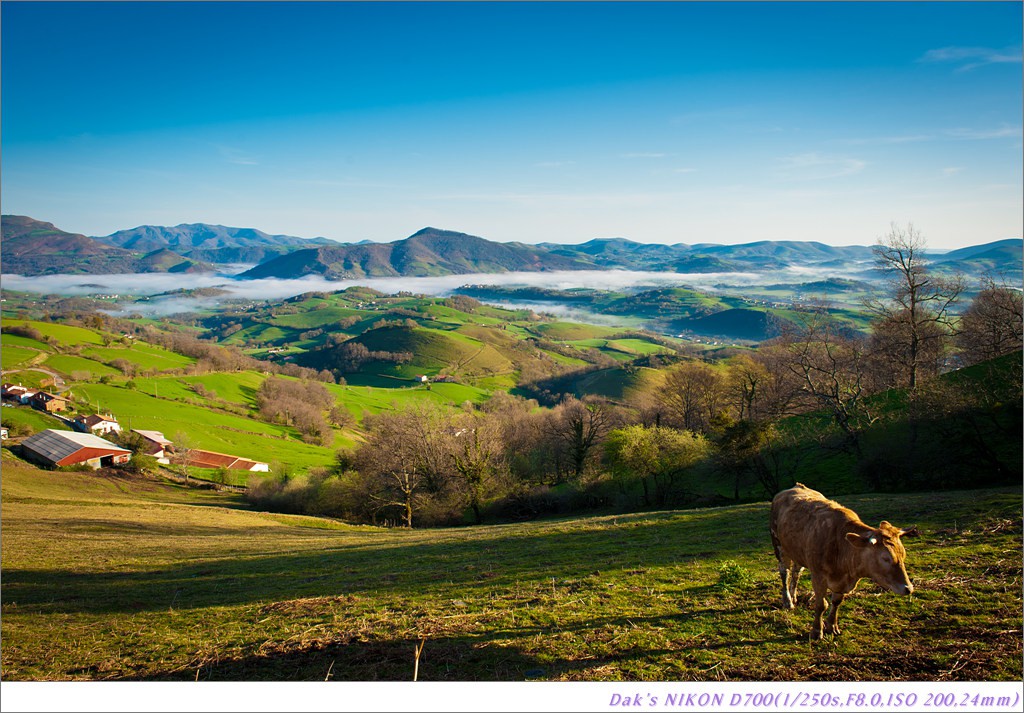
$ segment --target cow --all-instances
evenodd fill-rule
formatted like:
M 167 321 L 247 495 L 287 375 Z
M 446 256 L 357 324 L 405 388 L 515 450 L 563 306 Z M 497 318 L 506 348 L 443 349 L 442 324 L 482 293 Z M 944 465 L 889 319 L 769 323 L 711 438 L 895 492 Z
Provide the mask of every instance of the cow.
M 798 482 L 795 487 L 779 492 L 772 500 L 770 516 L 770 532 L 782 582 L 782 607 L 789 609 L 795 608 L 797 584 L 803 569 L 809 569 L 812 578 L 814 609 L 811 639 L 821 639 L 823 632 L 834 635 L 840 632 L 837 622 L 838 609 L 848 594 L 854 591 L 860 579 L 866 577 L 896 594 L 909 596 L 915 590 L 905 570 L 906 552 L 900 537 L 917 535 L 916 528 L 902 530 L 883 520 L 877 529 L 863 523 L 856 513 Z M 829 590 L 831 593 L 831 605 L 823 627 L 822 620 Z

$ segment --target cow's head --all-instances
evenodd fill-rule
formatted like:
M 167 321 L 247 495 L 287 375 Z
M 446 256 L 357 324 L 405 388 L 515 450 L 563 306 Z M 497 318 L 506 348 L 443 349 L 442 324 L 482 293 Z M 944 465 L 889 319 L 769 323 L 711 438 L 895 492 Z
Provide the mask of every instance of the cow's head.
M 846 534 L 847 540 L 859 550 L 861 563 L 869 578 L 884 587 L 897 594 L 906 595 L 912 593 L 914 588 L 908 577 L 905 567 L 906 551 L 901 541 L 902 536 L 914 536 L 918 535 L 916 527 L 905 530 L 892 526 L 888 521 L 882 521 L 878 529 L 870 528 L 863 532 L 851 532 Z

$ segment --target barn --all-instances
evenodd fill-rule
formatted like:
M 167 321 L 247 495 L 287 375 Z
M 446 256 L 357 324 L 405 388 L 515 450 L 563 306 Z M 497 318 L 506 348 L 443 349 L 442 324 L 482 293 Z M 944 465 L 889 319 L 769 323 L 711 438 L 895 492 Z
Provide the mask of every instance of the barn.
M 194 449 L 188 452 L 187 458 L 189 465 L 205 468 L 223 468 L 237 470 L 244 470 L 252 472 L 269 472 L 269 464 L 222 453 L 197 449 Z
M 24 458 L 46 467 L 57 467 L 84 464 L 96 468 L 127 463 L 131 456 L 131 452 L 93 434 L 47 429 L 23 441 L 21 445 L 21 453 Z

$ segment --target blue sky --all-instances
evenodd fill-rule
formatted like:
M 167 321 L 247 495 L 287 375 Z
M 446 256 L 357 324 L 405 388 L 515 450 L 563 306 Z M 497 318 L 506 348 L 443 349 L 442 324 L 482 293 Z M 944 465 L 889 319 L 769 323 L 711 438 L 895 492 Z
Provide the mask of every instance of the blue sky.
M 677 2 L 367 3 L 300 2 L 68 3 L 7 1 L 2 6 L 2 212 L 29 215 L 73 232 L 101 235 L 142 224 L 214 223 L 345 241 L 402 239 L 427 224 L 499 240 L 574 242 L 617 235 L 642 242 L 735 243 L 766 239 L 818 240 L 833 244 L 871 244 L 895 222 L 913 222 L 934 248 L 956 247 L 1022 235 L 1022 6 L 1020 2 L 718 3 Z

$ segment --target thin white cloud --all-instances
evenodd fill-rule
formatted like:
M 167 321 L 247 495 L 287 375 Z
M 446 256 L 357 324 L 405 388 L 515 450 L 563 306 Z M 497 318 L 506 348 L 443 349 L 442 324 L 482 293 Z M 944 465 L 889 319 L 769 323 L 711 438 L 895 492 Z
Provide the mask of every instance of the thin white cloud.
M 902 135 L 854 138 L 841 140 L 837 143 L 848 145 L 891 145 L 929 141 L 937 137 L 933 134 L 909 134 Z
M 240 149 L 223 145 L 217 145 L 216 147 L 219 154 L 226 162 L 237 165 L 259 165 L 259 161 L 255 157 Z
M 819 180 L 842 177 L 859 173 L 867 166 L 867 162 L 856 158 L 841 156 L 835 156 L 813 152 L 809 152 L 781 158 L 782 177 L 793 180 Z
M 955 175 L 963 171 L 963 167 L 946 167 L 942 169 L 942 176 L 949 177 Z
M 951 138 L 966 140 L 985 140 L 1007 138 L 1020 138 L 1022 134 L 1022 128 L 1019 126 L 1004 125 L 997 128 L 991 129 L 958 128 L 949 130 L 944 133 Z
M 669 155 L 667 153 L 657 152 L 627 152 L 619 155 L 620 158 L 627 159 L 663 158 Z
M 983 47 L 950 46 L 927 51 L 918 61 L 926 63 L 955 63 L 959 64 L 955 71 L 964 72 L 993 64 L 1016 63 L 1022 63 L 1022 51 L 1020 47 L 999 49 Z
M 690 167 L 682 167 L 680 168 L 673 169 L 674 173 L 684 174 L 697 172 L 698 169 Z

